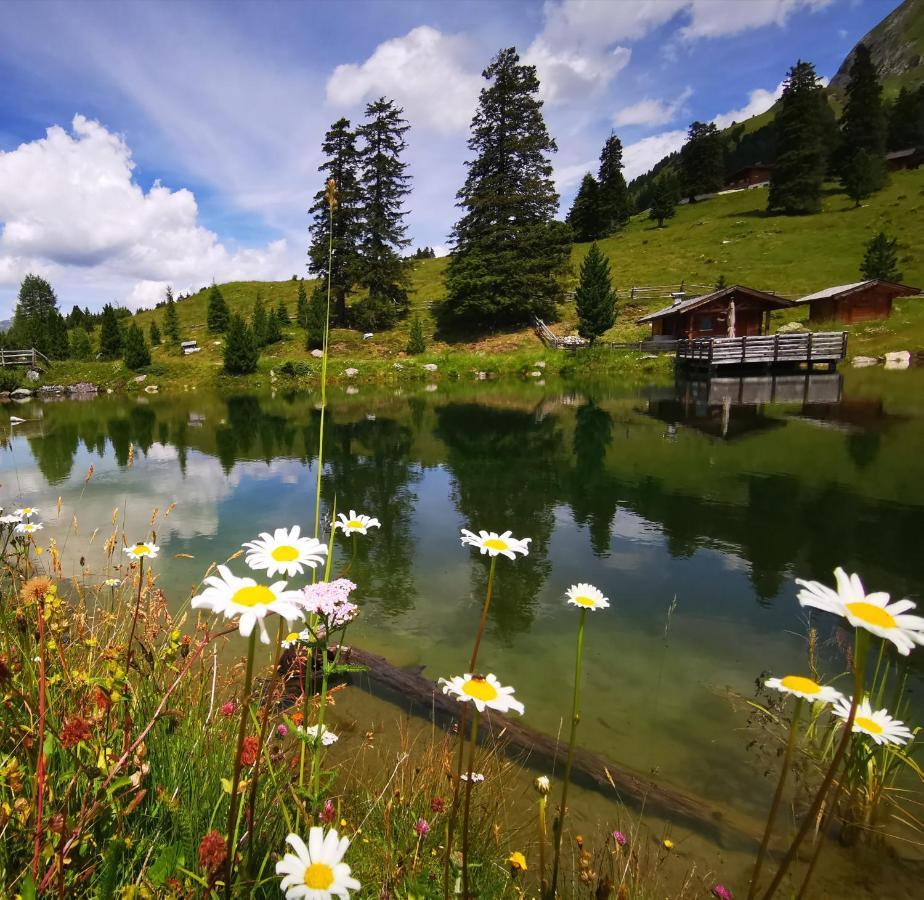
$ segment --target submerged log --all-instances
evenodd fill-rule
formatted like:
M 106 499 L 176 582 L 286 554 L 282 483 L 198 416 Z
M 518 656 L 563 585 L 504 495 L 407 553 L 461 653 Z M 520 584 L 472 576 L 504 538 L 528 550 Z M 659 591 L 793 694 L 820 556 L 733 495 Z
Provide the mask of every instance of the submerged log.
M 730 822 L 722 812 L 678 791 L 660 786 L 654 782 L 588 750 L 577 747 L 574 754 L 572 780 L 577 784 L 609 794 L 614 789 L 620 800 L 639 809 L 643 808 L 670 821 L 686 825 L 708 836 L 724 847 L 750 849 L 757 845 L 753 829 Z M 349 682 L 375 694 L 391 694 L 391 700 L 407 707 L 412 712 L 448 725 L 458 721 L 461 706 L 458 701 L 442 693 L 436 684 L 422 676 L 422 668 L 404 669 L 395 666 L 382 657 L 354 646 L 342 650 L 341 661 L 363 666 L 365 671 L 348 675 Z M 550 771 L 556 762 L 561 763 L 568 746 L 555 738 L 527 726 L 520 720 L 487 711 L 480 718 L 479 739 L 493 738 L 499 747 L 524 763 L 544 771 Z

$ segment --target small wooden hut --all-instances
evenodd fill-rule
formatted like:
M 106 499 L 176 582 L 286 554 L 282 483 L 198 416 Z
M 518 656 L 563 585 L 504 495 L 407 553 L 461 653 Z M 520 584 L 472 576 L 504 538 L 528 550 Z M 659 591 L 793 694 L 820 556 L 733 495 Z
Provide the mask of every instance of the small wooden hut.
M 793 306 L 792 302 L 779 296 L 739 285 L 733 285 L 702 296 L 685 299 L 676 299 L 672 305 L 637 319 L 638 324 L 652 324 L 652 337 L 667 339 L 737 337 L 769 334 L 769 315 L 775 310 Z
M 906 285 L 875 279 L 850 284 L 834 286 L 803 297 L 796 301 L 800 304 L 809 303 L 810 311 L 809 317 L 811 322 L 832 321 L 845 324 L 886 319 L 891 313 L 893 301 L 898 297 L 921 294 L 920 289 Z
M 761 163 L 757 163 L 742 168 L 726 177 L 724 184 L 724 190 L 740 190 L 767 184 L 772 174 L 773 166 Z

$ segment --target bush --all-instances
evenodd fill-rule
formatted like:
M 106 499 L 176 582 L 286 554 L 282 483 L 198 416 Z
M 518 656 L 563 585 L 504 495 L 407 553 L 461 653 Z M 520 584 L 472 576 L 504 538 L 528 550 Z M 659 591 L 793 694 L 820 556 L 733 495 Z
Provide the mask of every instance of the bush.
M 0 369 L 0 392 L 11 392 L 21 386 L 22 381 L 20 372 L 14 369 L 4 367 Z
M 70 336 L 70 358 L 82 361 L 90 359 L 92 355 L 92 347 L 90 337 L 85 328 L 81 327 L 76 327 Z
M 308 362 L 301 361 L 286 360 L 278 369 L 279 373 L 288 377 L 302 377 L 314 374 L 314 369 Z

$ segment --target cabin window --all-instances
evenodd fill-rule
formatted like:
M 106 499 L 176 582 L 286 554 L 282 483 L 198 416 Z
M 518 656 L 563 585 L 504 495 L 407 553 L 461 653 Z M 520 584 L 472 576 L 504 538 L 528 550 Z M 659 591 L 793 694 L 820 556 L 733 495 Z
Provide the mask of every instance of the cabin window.
M 699 321 L 699 329 L 702 331 L 713 331 L 713 320 L 712 316 L 702 316 Z

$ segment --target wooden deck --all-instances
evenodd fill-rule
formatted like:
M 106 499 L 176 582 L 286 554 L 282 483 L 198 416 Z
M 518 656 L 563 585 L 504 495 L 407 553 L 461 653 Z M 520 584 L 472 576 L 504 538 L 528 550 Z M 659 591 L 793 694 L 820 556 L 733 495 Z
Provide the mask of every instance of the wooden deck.
M 739 367 L 760 366 L 766 368 L 784 367 L 801 368 L 823 365 L 832 370 L 847 354 L 847 332 L 811 332 L 760 336 L 713 338 L 700 338 L 680 341 L 677 346 L 677 364 L 691 368 L 710 371 L 718 367 Z
M 0 350 L 0 366 L 5 367 L 10 367 L 23 366 L 38 370 L 42 370 L 50 368 L 51 364 L 50 360 L 43 354 L 34 348 L 24 350 Z

